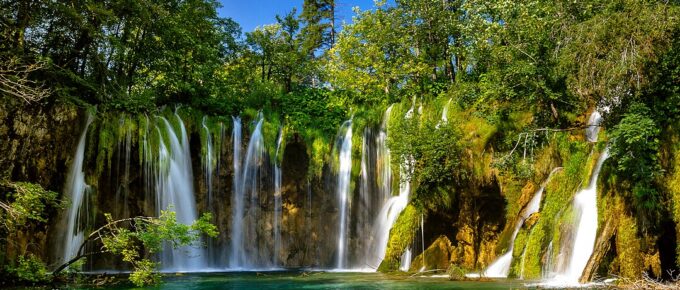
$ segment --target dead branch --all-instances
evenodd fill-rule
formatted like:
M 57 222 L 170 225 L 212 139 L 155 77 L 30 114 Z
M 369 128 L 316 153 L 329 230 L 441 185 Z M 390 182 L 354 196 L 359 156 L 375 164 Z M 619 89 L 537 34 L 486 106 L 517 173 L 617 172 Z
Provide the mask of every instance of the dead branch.
M 52 92 L 40 82 L 34 81 L 29 79 L 29 74 L 42 69 L 46 67 L 44 62 L 38 62 L 31 64 L 22 64 L 17 61 L 17 59 L 10 59 L 0 62 L 0 91 L 14 97 L 22 99 L 26 103 L 38 102 L 49 95 Z

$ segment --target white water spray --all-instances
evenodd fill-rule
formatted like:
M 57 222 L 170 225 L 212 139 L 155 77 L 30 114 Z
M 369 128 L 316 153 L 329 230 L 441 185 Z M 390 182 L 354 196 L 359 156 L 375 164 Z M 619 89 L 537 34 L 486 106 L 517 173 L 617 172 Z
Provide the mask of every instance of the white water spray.
M 279 134 L 277 142 L 276 153 L 274 163 L 274 200 L 275 202 L 273 227 L 274 237 L 274 255 L 273 259 L 274 265 L 278 266 L 280 264 L 279 259 L 279 255 L 281 247 L 281 225 L 280 225 L 282 218 L 282 180 L 281 161 L 283 152 L 281 152 L 281 147 L 283 139 L 283 130 L 279 128 Z
M 158 214 L 163 210 L 170 209 L 175 211 L 178 223 L 189 224 L 198 219 L 194 195 L 193 176 L 192 172 L 189 145 L 185 127 L 179 115 L 175 114 L 179 129 L 179 135 L 166 118 L 160 118 L 164 126 L 167 138 L 161 138 L 159 143 L 158 170 L 156 177 L 157 208 Z M 161 262 L 164 271 L 196 271 L 206 267 L 205 249 L 189 246 L 176 249 L 169 245 L 165 245 L 165 249 L 161 254 Z M 157 127 L 160 137 L 161 126 Z
M 567 285 L 578 285 L 583 272 L 593 252 L 595 242 L 597 235 L 598 218 L 597 205 L 597 182 L 603 163 L 609 156 L 608 146 L 601 154 L 592 172 L 588 187 L 578 192 L 575 196 L 573 202 L 576 219 L 575 236 L 572 242 L 565 251 L 570 254 L 568 257 L 566 266 L 557 273 L 554 274 L 552 279 L 548 284 Z M 568 256 L 561 253 L 560 256 L 565 257 Z
M 344 122 L 341 129 L 344 128 L 345 132 L 344 136 L 340 137 L 339 142 L 340 147 L 338 161 L 339 159 L 339 165 L 337 179 L 337 185 L 336 192 L 340 206 L 338 230 L 337 263 L 337 269 L 345 269 L 345 254 L 347 243 L 347 224 L 348 198 L 351 180 L 351 171 L 352 128 L 352 121 L 349 120 Z
M 588 142 L 597 142 L 600 128 L 599 125 L 601 124 L 602 118 L 601 114 L 600 113 L 596 108 L 591 114 L 588 121 L 586 131 L 586 138 Z
M 505 253 L 498 258 L 487 268 L 483 274 L 484 277 L 495 278 L 505 278 L 508 276 L 512 260 L 512 256 L 514 248 L 514 243 L 518 233 L 526 220 L 533 214 L 539 212 L 542 198 L 543 192 L 551 177 L 557 170 L 562 169 L 559 167 L 552 170 L 547 179 L 542 185 L 522 211 L 513 231 L 508 249 Z
M 85 229 L 84 223 L 87 216 L 89 216 L 89 207 L 86 201 L 88 197 L 89 185 L 86 184 L 83 169 L 87 132 L 93 118 L 92 115 L 88 114 L 85 128 L 81 134 L 73 160 L 70 167 L 66 185 L 64 191 L 64 197 L 71 201 L 66 217 L 66 228 L 63 233 L 64 245 L 59 259 L 63 262 L 67 261 L 76 256 L 81 245 L 84 241 Z

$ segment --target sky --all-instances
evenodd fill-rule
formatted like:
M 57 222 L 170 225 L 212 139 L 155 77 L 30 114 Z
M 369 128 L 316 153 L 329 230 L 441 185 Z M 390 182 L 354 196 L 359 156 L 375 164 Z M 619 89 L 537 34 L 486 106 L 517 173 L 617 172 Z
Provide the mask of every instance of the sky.
M 302 9 L 303 0 L 219 0 L 223 7 L 218 9 L 219 16 L 231 18 L 241 25 L 243 33 L 252 31 L 258 26 L 275 23 L 277 14 L 284 15 L 296 7 L 298 15 Z M 374 0 L 336 0 L 336 12 L 337 24 L 341 25 L 343 21 L 350 22 L 354 14 L 351 8 L 358 6 L 362 11 L 374 8 Z

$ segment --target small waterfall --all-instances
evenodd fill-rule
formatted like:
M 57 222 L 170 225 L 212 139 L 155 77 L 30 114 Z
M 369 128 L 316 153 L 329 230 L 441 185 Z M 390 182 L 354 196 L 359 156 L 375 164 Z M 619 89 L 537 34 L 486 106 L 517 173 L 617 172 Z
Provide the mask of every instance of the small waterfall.
M 160 136 L 166 136 L 166 138 L 160 138 L 158 164 L 156 177 L 157 209 L 159 215 L 161 210 L 171 208 L 176 212 L 177 222 L 185 224 L 189 224 L 198 219 L 194 195 L 193 176 L 192 172 L 189 145 L 185 127 L 179 115 L 175 114 L 179 129 L 179 135 L 167 119 L 160 117 L 161 121 L 164 125 L 165 135 L 161 133 L 161 126 L 156 127 Z M 170 245 L 166 245 L 160 256 L 163 270 L 168 271 L 193 271 L 205 268 L 206 255 L 204 249 L 189 246 L 177 249 L 173 249 Z
M 588 121 L 586 131 L 586 138 L 588 142 L 597 142 L 600 128 L 599 125 L 601 124 L 602 118 L 601 114 L 600 113 L 596 108 L 591 114 Z
M 354 224 L 354 230 L 356 242 L 353 253 L 357 259 L 357 263 L 352 265 L 353 268 L 373 268 L 378 267 L 373 264 L 373 255 L 372 248 L 375 242 L 374 237 L 374 229 L 375 209 L 385 202 L 386 197 L 379 190 L 377 185 L 378 179 L 376 172 L 377 168 L 377 153 L 378 149 L 373 128 L 366 126 L 362 138 L 362 149 L 360 169 L 360 182 L 358 199 L 352 203 L 352 209 L 350 213 L 353 219 L 349 224 Z
M 346 257 L 348 218 L 347 220 L 348 204 L 348 197 L 350 189 L 352 162 L 351 158 L 352 152 L 352 121 L 348 120 L 343 123 L 340 132 L 344 131 L 344 135 L 339 135 L 337 145 L 339 145 L 338 156 L 338 169 L 336 191 L 340 207 L 339 208 L 338 238 L 337 255 L 337 263 L 336 268 L 343 269 L 346 267 Z
M 547 248 L 545 255 L 545 264 L 542 265 L 542 269 L 541 270 L 543 279 L 548 279 L 551 274 L 554 270 L 553 269 L 554 262 L 553 264 L 553 241 L 551 240 Z
M 597 182 L 601 168 L 604 162 L 609 156 L 609 148 L 607 147 L 601 154 L 592 172 L 588 187 L 582 190 L 575 195 L 573 203 L 576 216 L 576 230 L 574 239 L 567 249 L 560 249 L 570 254 L 567 260 L 566 266 L 554 275 L 553 282 L 557 283 L 574 285 L 578 284 L 586 265 L 592 254 L 597 236 L 598 217 L 597 206 Z M 560 256 L 564 257 L 568 256 L 560 253 Z
M 202 120 L 202 128 L 204 136 L 201 140 L 203 144 L 201 152 L 202 156 L 202 167 L 204 179 L 204 183 L 207 191 L 206 208 L 209 211 L 216 213 L 220 203 L 215 201 L 214 193 L 215 191 L 215 185 L 213 181 L 213 176 L 219 176 L 219 161 L 223 127 L 220 122 L 220 134 L 217 140 L 221 143 L 218 143 L 217 152 L 214 149 L 214 142 L 212 134 L 206 123 L 207 123 L 207 116 L 204 116 Z M 215 238 L 206 238 L 207 257 L 209 266 L 214 267 L 220 264 L 221 249 L 215 245 Z M 219 186 L 216 191 L 219 192 Z
M 421 212 L 421 217 L 420 221 L 421 227 L 420 225 L 421 232 L 421 236 L 422 256 L 422 264 L 423 264 L 420 270 L 418 271 L 423 272 L 426 268 L 426 258 L 425 254 L 426 248 L 425 249 L 424 230 L 424 216 Z
M 400 186 L 400 192 L 398 196 L 392 196 L 382 208 L 379 214 L 376 222 L 374 226 L 376 230 L 376 241 L 372 256 L 370 257 L 374 257 L 370 264 L 377 268 L 377 267 L 384 258 L 386 251 L 389 238 L 389 233 L 394 223 L 400 214 L 406 207 L 409 200 L 410 190 L 410 186 Z
M 231 234 L 231 249 L 229 266 L 234 268 L 242 264 L 243 258 L 242 245 L 243 247 L 243 221 L 244 207 L 243 202 L 244 194 L 241 187 L 241 160 L 242 126 L 240 117 L 232 117 L 233 125 L 232 137 L 233 149 L 233 198 Z
M 412 259 L 412 252 L 410 247 L 407 247 L 401 257 L 400 262 L 399 270 L 405 272 L 407 272 L 410 268 L 411 263 Z
M 399 196 L 392 196 L 392 176 L 390 151 L 387 145 L 387 128 L 391 114 L 392 106 L 386 108 L 380 130 L 376 139 L 375 161 L 377 184 L 377 198 L 381 203 L 377 205 L 380 210 L 372 223 L 371 236 L 371 243 L 365 256 L 365 260 L 364 264 L 374 270 L 378 268 L 384 257 L 389 239 L 389 233 L 396 219 L 406 206 L 408 202 L 409 192 L 404 191 L 400 191 Z M 362 172 L 364 172 L 364 162 L 362 159 Z M 367 176 L 362 178 L 369 178 Z
M 450 104 L 453 101 L 450 98 L 444 106 L 442 112 L 441 120 L 437 123 L 436 128 L 438 128 L 442 125 L 444 125 L 448 124 L 448 112 Z
M 507 251 L 488 267 L 483 274 L 484 277 L 497 278 L 505 278 L 508 276 L 512 260 L 512 256 L 516 237 L 524 223 L 531 215 L 539 211 L 543 192 L 552 175 L 561 168 L 559 167 L 552 170 L 547 179 L 542 185 L 522 211 L 513 231 Z
M 65 262 L 76 256 L 81 245 L 84 241 L 87 219 L 89 215 L 90 206 L 87 201 L 90 187 L 85 182 L 85 176 L 83 170 L 86 140 L 88 130 L 93 118 L 92 115 L 88 114 L 85 128 L 81 134 L 73 160 L 70 167 L 64 191 L 64 197 L 70 201 L 70 206 L 65 217 L 66 227 L 63 233 L 62 239 L 64 242 L 61 254 L 58 257 L 61 262 Z
M 149 137 L 151 136 L 152 132 L 158 132 L 158 130 L 152 131 L 149 118 L 145 115 L 144 128 L 144 133 L 142 136 L 141 144 L 142 152 L 142 157 L 140 161 L 140 166 L 143 166 L 144 185 L 145 195 L 145 200 L 150 201 L 155 200 L 155 187 L 154 183 L 156 179 L 156 166 L 157 160 L 154 156 L 154 151 Z M 151 202 L 147 202 L 145 206 L 145 212 L 155 212 L 156 210 L 155 204 L 151 204 Z
M 204 116 L 202 120 L 202 128 L 204 131 L 205 136 L 205 140 L 203 156 L 203 167 L 205 179 L 205 185 L 207 189 L 208 197 L 208 205 L 209 209 L 213 201 L 213 173 L 214 165 L 213 142 L 210 130 L 209 129 L 206 124 L 207 116 Z
M 128 199 L 130 191 L 129 187 L 130 181 L 130 166 L 132 142 L 132 135 L 133 131 L 130 125 L 131 120 L 125 117 L 121 117 L 120 122 L 120 127 L 125 131 L 118 136 L 117 161 L 117 168 L 116 173 L 118 186 L 117 186 L 115 199 L 116 209 L 114 212 L 114 217 L 119 218 L 126 218 L 130 216 L 129 212 Z M 121 163 L 123 167 L 121 174 Z
M 275 156 L 274 167 L 274 200 L 275 202 L 273 227 L 274 237 L 274 254 L 273 261 L 274 265 L 278 266 L 280 265 L 279 256 L 281 245 L 281 234 L 282 206 L 282 182 L 281 161 L 283 152 L 281 152 L 281 147 L 283 139 L 283 131 L 280 127 L 279 131 Z
M 264 119 L 261 112 L 258 116 L 257 121 L 249 142 L 241 171 L 234 171 L 234 175 L 240 175 L 239 183 L 235 183 L 236 188 L 234 196 L 234 214 L 232 222 L 232 254 L 230 258 L 230 267 L 240 269 L 244 268 L 249 269 L 255 266 L 261 266 L 259 259 L 258 237 L 257 226 L 260 216 L 259 210 L 260 206 L 259 193 L 261 188 L 259 186 L 260 172 L 260 168 L 264 161 L 264 155 L 265 151 L 262 130 Z M 249 195 L 249 203 L 246 205 L 246 199 Z M 236 147 L 234 158 L 236 161 Z M 253 243 L 256 243 L 253 248 Z

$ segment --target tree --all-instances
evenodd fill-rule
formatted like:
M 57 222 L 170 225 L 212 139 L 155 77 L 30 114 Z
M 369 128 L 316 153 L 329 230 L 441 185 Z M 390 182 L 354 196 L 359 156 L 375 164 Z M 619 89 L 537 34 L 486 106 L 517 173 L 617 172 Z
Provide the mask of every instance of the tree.
M 302 50 L 306 52 L 310 57 L 315 57 L 315 53 L 320 49 L 327 47 L 329 48 L 334 46 L 336 37 L 335 22 L 335 0 L 305 0 L 303 4 L 303 10 L 300 16 L 301 21 L 305 24 L 301 32 L 303 41 L 302 46 Z
M 210 237 L 217 237 L 217 227 L 210 223 L 213 215 L 206 213 L 190 225 L 178 223 L 174 211 L 161 211 L 160 217 L 136 217 L 117 220 L 113 220 L 110 214 L 106 214 L 107 223 L 91 233 L 80 246 L 76 256 L 54 270 L 53 275 L 57 275 L 71 265 L 86 257 L 108 253 L 120 256 L 122 260 L 131 264 L 134 270 L 129 279 L 139 287 L 160 282 L 160 277 L 156 271 L 158 264 L 149 259 L 149 255 L 161 251 L 163 244 L 169 244 L 174 248 L 194 245 L 204 234 Z M 88 244 L 100 245 L 89 252 L 85 251 Z
M 415 42 L 409 30 L 403 9 L 397 8 L 378 9 L 371 11 L 356 11 L 358 15 L 352 24 L 346 25 L 340 34 L 336 44 L 329 52 L 329 60 L 326 67 L 331 82 L 336 88 L 358 93 L 359 99 L 354 100 L 355 103 L 380 103 L 389 95 L 407 91 L 413 86 L 418 86 L 410 81 L 423 74 L 428 69 L 425 63 L 420 62 L 416 51 L 412 45 Z

